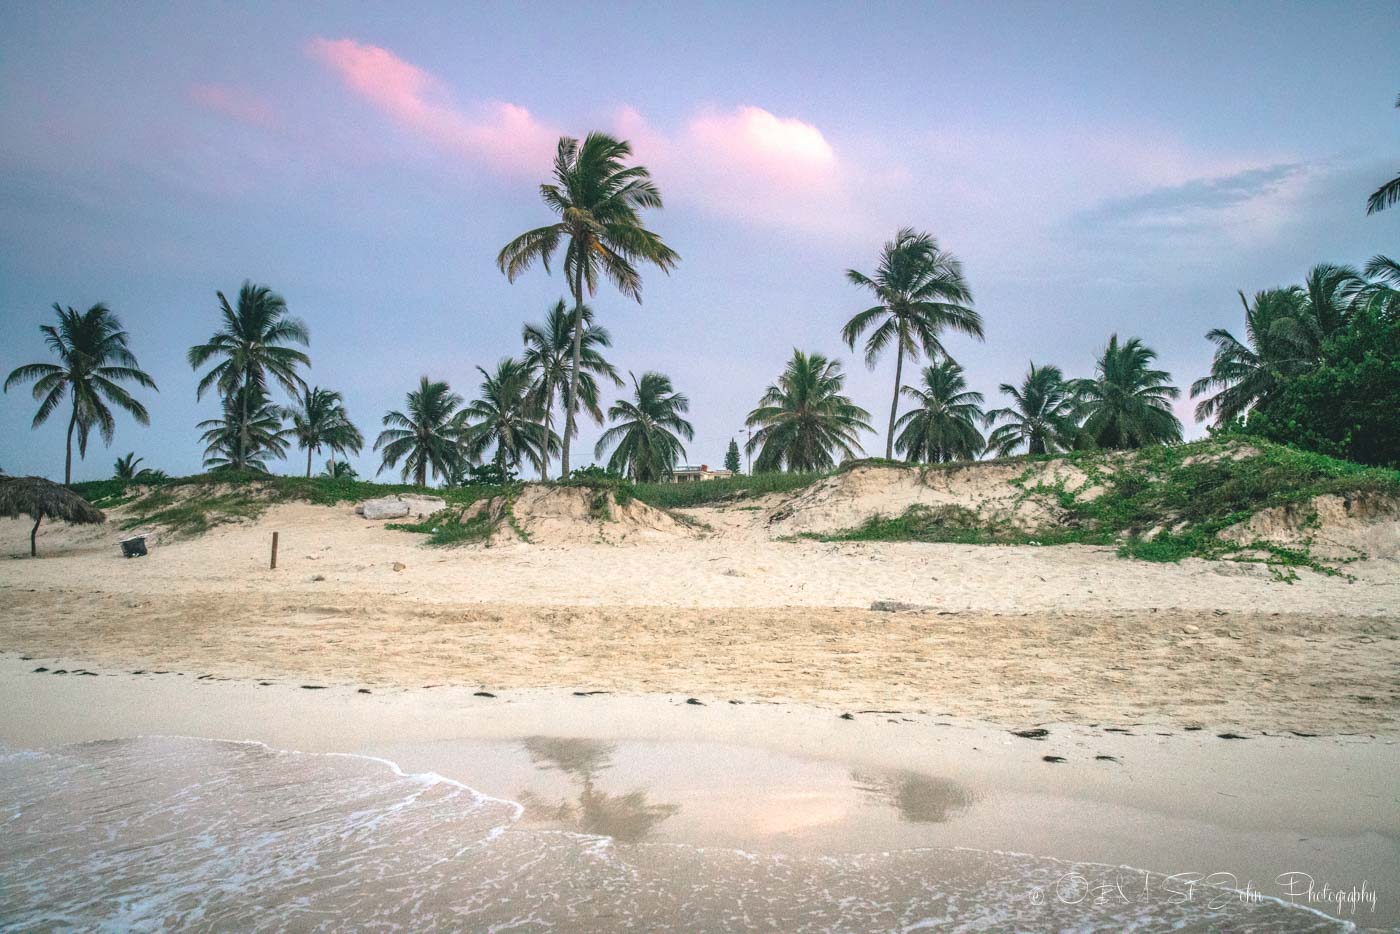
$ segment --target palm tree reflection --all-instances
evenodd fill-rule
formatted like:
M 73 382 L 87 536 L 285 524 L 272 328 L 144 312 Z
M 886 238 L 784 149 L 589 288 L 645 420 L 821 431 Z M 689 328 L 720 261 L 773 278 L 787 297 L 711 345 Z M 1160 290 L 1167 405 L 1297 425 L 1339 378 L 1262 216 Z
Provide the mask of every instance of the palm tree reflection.
M 903 820 L 914 823 L 941 823 L 973 804 L 977 797 L 962 785 L 947 779 L 906 770 L 893 770 L 881 772 L 851 772 L 851 779 L 857 788 L 881 804 L 895 808 Z
M 634 843 L 646 839 L 659 823 L 681 810 L 679 805 L 650 803 L 644 790 L 618 795 L 611 794 L 594 787 L 599 774 L 611 768 L 615 745 L 590 739 L 531 737 L 522 743 L 533 764 L 542 771 L 555 770 L 565 772 L 579 787 L 578 798 L 554 802 L 528 790 L 521 792 L 519 799 L 526 811 L 527 819 L 561 825 L 578 832 L 607 835 L 622 843 Z

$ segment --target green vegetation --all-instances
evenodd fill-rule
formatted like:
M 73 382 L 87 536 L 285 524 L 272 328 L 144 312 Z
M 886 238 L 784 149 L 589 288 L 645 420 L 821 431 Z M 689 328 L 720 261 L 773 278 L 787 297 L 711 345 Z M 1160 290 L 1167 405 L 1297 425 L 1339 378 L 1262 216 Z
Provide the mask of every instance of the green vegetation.
M 896 360 L 895 379 L 886 440 L 885 458 L 893 459 L 898 403 L 903 390 L 902 375 L 905 355 L 917 362 L 921 350 L 932 361 L 951 360 L 939 337 L 942 331 L 950 328 L 982 340 L 984 334 L 981 316 L 970 307 L 972 295 L 956 256 L 940 248 L 932 236 L 907 227 L 898 230 L 894 239 L 885 243 L 876 273 L 872 278 L 851 268 L 846 271 L 848 282 L 873 292 L 878 304 L 853 316 L 843 329 L 842 336 L 850 350 L 867 330 L 871 332 L 865 343 L 865 361 L 872 369 L 881 352 L 893 342 Z
M 601 458 L 609 447 L 615 448 L 607 463 L 607 471 L 641 482 L 659 482 L 671 476 L 678 461 L 686 454 L 680 438 L 692 439 L 694 434 L 692 425 L 682 415 L 690 409 L 688 397 L 674 389 L 669 377 L 655 372 L 644 372 L 639 381 L 635 374 L 630 374 L 634 388 L 633 400 L 619 399 L 608 411 L 608 418 L 613 424 L 600 438 L 595 447 L 595 457 Z
M 286 502 L 305 502 L 320 505 L 332 505 L 398 494 L 441 496 L 450 504 L 462 508 L 478 500 L 507 492 L 507 486 L 474 485 L 445 489 L 432 489 L 408 485 L 371 483 L 348 477 L 281 477 L 253 471 L 220 471 L 207 474 L 156 481 L 111 479 L 74 484 L 72 489 L 93 505 L 105 509 L 127 505 L 130 513 L 122 523 L 123 529 L 157 526 L 180 535 L 197 535 L 219 525 L 260 516 L 269 506 Z
M 624 295 L 641 302 L 641 276 L 636 264 L 646 261 L 667 272 L 677 265 L 680 256 L 642 222 L 641 210 L 662 208 L 662 196 L 644 166 L 623 164 L 632 154 L 630 143 L 595 131 L 582 141 L 566 136 L 559 140 L 553 170 L 554 181 L 540 186 L 541 198 L 561 220 L 526 232 L 509 242 L 498 255 L 497 264 L 512 282 L 538 261 L 548 271 L 550 260 L 565 240 L 563 266 L 574 301 L 573 339 L 565 401 L 565 428 L 562 434 L 561 476 L 568 476 L 570 468 L 570 445 L 575 429 L 583 363 L 581 358 L 585 321 L 583 313 L 584 291 L 593 296 L 602 277 L 611 281 Z
M 772 493 L 783 493 L 806 487 L 830 473 L 791 473 L 769 472 L 747 476 L 743 475 L 700 482 L 678 483 L 656 483 L 636 484 L 631 487 L 631 493 L 639 500 L 657 508 L 670 509 L 698 507 L 757 497 Z
M 40 325 L 46 343 L 61 363 L 35 362 L 15 368 L 6 378 L 3 388 L 5 392 L 18 383 L 33 381 L 32 397 L 40 403 L 31 425 L 39 428 L 59 406 L 66 395 L 71 395 L 71 413 L 67 430 L 64 485 L 71 484 L 73 443 L 76 430 L 80 458 L 85 457 L 88 438 L 93 427 L 97 427 L 106 444 L 110 444 L 116 428 L 110 405 L 130 413 L 141 425 L 150 424 L 146 408 L 118 383 L 130 381 L 155 391 L 156 383 L 141 368 L 129 348 L 128 335 L 117 316 L 102 302 L 81 313 L 54 303 L 57 325 Z
M 438 546 L 446 546 L 481 543 L 488 539 L 497 526 L 487 510 L 483 510 L 466 519 L 462 520 L 462 509 L 458 507 L 437 514 L 417 523 L 388 523 L 386 528 L 430 535 L 427 544 Z
M 1210 374 L 1194 383 L 1191 395 L 1203 397 L 1196 411 L 1198 419 L 1214 417 L 1218 427 L 1241 428 L 1249 434 L 1368 464 L 1400 466 L 1400 422 L 1394 417 L 1400 402 L 1400 264 L 1385 256 L 1375 256 L 1361 273 L 1352 267 L 1323 264 L 1310 269 L 1304 285 L 1264 291 L 1245 301 L 1245 340 L 1239 340 L 1225 329 L 1214 329 L 1205 336 L 1217 345 Z
M 1170 562 L 1193 556 L 1265 563 L 1287 580 L 1293 567 L 1303 566 L 1334 574 L 1345 561 L 1324 562 L 1314 557 L 1307 546 L 1289 548 L 1262 542 L 1230 542 L 1217 534 L 1267 508 L 1304 504 L 1321 495 L 1361 496 L 1372 494 L 1400 500 L 1400 471 L 1365 466 L 1265 442 L 1249 443 L 1253 452 L 1237 442 L 1213 440 L 1182 445 L 1149 447 L 1123 456 L 1085 450 L 1064 455 L 1067 462 L 1085 472 L 1085 482 L 1071 491 L 1063 482 L 1043 483 L 1034 465 L 1048 457 L 1013 458 L 1027 467 L 1015 482 L 1024 497 L 1047 505 L 1057 517 L 1054 523 L 1038 529 L 1019 528 L 1008 521 L 991 521 L 972 510 L 954 506 L 937 509 L 918 505 L 895 517 L 875 517 L 859 527 L 820 539 L 847 541 L 903 541 L 1056 545 L 1073 543 L 1118 546 L 1120 555 L 1144 560 Z M 923 471 L 970 468 L 955 464 L 911 468 Z M 1083 496 L 1086 490 L 1097 490 L 1097 496 Z
M 838 457 L 851 458 L 861 451 L 858 433 L 872 430 L 868 422 L 869 413 L 844 394 L 845 376 L 840 363 L 818 353 L 807 354 L 794 348 L 793 355 L 776 382 L 768 386 L 757 407 L 749 413 L 745 425 L 756 429 L 745 447 L 751 453 L 759 451 L 753 469 L 760 473 L 782 470 L 797 473 L 806 473 L 834 468 Z

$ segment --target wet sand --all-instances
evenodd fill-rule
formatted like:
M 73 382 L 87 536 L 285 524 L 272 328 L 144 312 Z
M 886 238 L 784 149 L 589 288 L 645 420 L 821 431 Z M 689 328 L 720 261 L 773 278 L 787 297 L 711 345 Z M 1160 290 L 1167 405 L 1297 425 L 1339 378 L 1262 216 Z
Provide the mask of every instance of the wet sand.
M 1044 740 L 1016 738 L 999 726 L 914 712 L 858 714 L 846 721 L 833 710 L 793 704 L 689 702 L 682 696 L 575 695 L 557 691 L 509 691 L 488 699 L 461 688 L 376 690 L 367 696 L 351 686 L 309 691 L 296 683 L 201 680 L 195 673 L 155 675 L 103 672 L 96 676 L 32 674 L 36 661 L 0 661 L 1 743 L 30 749 L 135 735 L 165 734 L 262 741 L 277 749 L 363 754 L 391 760 L 408 772 L 434 772 L 483 792 L 523 804 L 521 827 L 609 835 L 620 843 L 654 843 L 816 857 L 954 847 L 997 850 L 1180 874 L 1224 873 L 1269 895 L 1283 873 L 1304 872 L 1337 888 L 1368 884 L 1379 896 L 1374 913 L 1363 904 L 1354 919 L 1364 927 L 1400 924 L 1400 900 L 1389 881 L 1400 877 L 1400 815 L 1393 775 L 1400 774 L 1400 748 L 1392 738 L 1263 736 L 1231 741 L 1207 732 L 1049 724 Z

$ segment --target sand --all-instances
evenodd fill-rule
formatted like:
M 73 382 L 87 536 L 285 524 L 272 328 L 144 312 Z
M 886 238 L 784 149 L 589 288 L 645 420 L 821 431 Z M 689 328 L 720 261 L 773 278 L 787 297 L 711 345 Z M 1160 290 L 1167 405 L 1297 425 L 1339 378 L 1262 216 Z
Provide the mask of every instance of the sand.
M 585 535 L 578 505 L 548 499 L 527 517 L 535 544 L 513 540 L 491 547 L 432 548 L 419 537 L 354 515 L 352 506 L 277 505 L 256 520 L 185 540 L 154 540 L 148 558 L 122 560 L 113 526 L 40 529 L 41 559 L 0 560 L 0 650 L 125 670 L 163 667 L 228 677 L 307 677 L 332 683 L 417 686 L 431 684 L 686 693 L 724 699 L 779 699 L 848 707 L 901 705 L 1008 724 L 1032 720 L 1153 722 L 1328 733 L 1394 732 L 1400 709 L 1400 561 L 1387 556 L 1347 565 L 1348 578 L 1303 570 L 1297 583 L 1282 583 L 1259 565 L 1189 560 L 1175 566 L 1120 559 L 1110 548 L 829 543 L 779 538 L 796 516 L 810 526 L 842 522 L 890 500 L 870 501 L 871 480 L 857 470 L 840 497 L 825 485 L 799 493 L 801 510 L 777 499 L 690 512 L 686 523 L 634 509 L 611 539 Z M 0 553 L 25 551 L 28 523 L 0 521 Z M 272 531 L 280 534 L 279 567 L 266 567 Z

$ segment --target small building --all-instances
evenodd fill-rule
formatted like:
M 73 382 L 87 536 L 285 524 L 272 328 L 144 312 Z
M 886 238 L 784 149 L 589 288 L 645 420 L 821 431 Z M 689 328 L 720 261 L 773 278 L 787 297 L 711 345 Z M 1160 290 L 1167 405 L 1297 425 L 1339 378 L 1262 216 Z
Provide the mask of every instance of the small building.
M 672 482 L 680 483 L 704 481 L 728 478 L 733 475 L 731 471 L 723 469 L 712 470 L 705 464 L 699 465 L 678 465 L 674 470 L 671 477 Z

